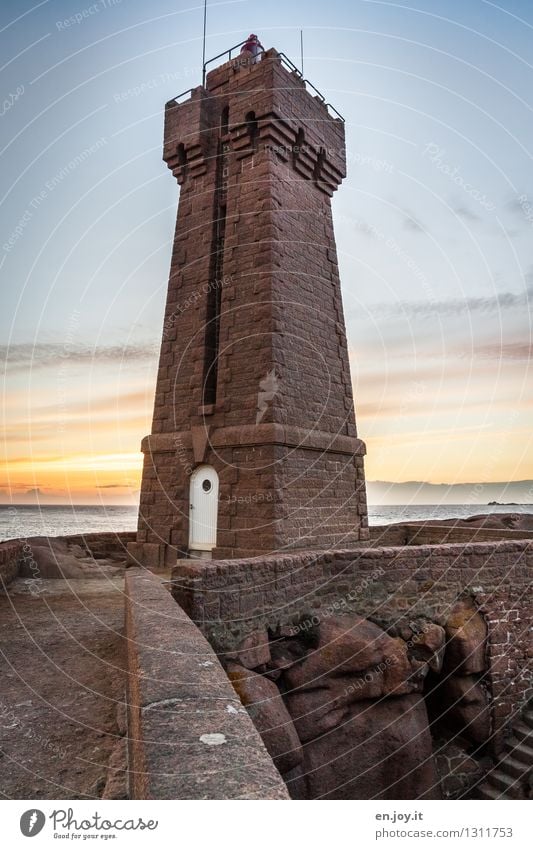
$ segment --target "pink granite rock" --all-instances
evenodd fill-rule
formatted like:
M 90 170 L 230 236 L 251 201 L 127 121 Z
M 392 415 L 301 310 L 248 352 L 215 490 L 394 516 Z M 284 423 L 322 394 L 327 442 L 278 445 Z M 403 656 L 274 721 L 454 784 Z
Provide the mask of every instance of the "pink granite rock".
M 230 661 L 227 665 L 227 674 L 242 703 L 246 708 L 266 747 L 280 773 L 284 774 L 302 763 L 303 757 L 302 747 L 293 723 L 277 687 L 271 680 Z
M 255 631 L 248 635 L 239 647 L 236 658 L 238 663 L 248 669 L 253 669 L 268 664 L 271 659 L 268 634 L 266 629 Z
M 470 600 L 461 600 L 456 604 L 446 622 L 445 627 L 447 641 L 445 655 L 445 669 L 456 674 L 465 675 L 481 672 L 487 668 L 486 653 L 487 626 L 481 614 L 475 608 Z
M 290 691 L 302 689 L 314 689 L 321 686 L 328 686 L 327 679 L 338 676 L 361 673 L 383 662 L 388 653 L 397 654 L 398 650 L 393 640 L 380 627 L 365 619 L 355 615 L 341 617 L 321 623 L 318 647 L 310 652 L 299 662 L 284 671 L 284 679 Z
M 416 694 L 374 701 L 353 703 L 343 721 L 332 730 L 305 744 L 303 770 L 307 786 L 307 798 L 346 799 L 439 799 L 440 791 L 433 760 L 431 738 L 424 699 Z

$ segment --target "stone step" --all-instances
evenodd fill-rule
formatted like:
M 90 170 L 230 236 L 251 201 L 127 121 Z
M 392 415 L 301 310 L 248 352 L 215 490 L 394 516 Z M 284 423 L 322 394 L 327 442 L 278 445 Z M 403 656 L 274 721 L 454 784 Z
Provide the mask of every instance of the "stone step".
M 510 737 L 506 744 L 508 754 L 513 758 L 522 762 L 528 766 L 533 767 L 533 747 L 524 742 L 513 737 Z
M 527 725 L 524 722 L 520 721 L 513 724 L 512 728 L 514 736 L 520 740 L 528 743 L 528 745 L 533 744 L 533 728 Z
M 507 774 L 516 778 L 521 779 L 528 773 L 532 766 L 527 762 L 516 759 L 509 754 L 507 754 L 499 763 L 499 769 Z
M 522 718 L 525 724 L 529 726 L 529 727 L 533 729 L 533 711 L 531 710 L 525 710 L 522 715 Z
M 504 797 L 511 798 L 515 798 L 521 794 L 521 785 L 519 780 L 502 772 L 500 768 L 496 768 L 486 776 L 488 782 L 500 792 Z
M 478 798 L 481 799 L 496 800 L 500 800 L 503 798 L 499 790 L 494 787 L 487 782 L 485 782 L 477 787 L 476 792 Z

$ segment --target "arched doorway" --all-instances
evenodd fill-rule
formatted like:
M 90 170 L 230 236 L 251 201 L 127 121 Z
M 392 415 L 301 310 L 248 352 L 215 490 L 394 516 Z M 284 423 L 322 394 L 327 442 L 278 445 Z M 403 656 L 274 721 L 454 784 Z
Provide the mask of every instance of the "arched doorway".
M 189 528 L 189 551 L 191 557 L 207 559 L 211 558 L 211 551 L 216 546 L 219 484 L 218 475 L 213 467 L 206 465 L 197 467 L 191 476 L 190 483 Z

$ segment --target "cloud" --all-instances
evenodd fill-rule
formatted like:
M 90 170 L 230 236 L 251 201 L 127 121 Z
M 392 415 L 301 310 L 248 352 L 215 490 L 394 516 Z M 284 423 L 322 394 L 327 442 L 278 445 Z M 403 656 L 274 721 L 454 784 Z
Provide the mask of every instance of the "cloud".
M 158 353 L 158 346 L 154 343 L 91 347 L 90 346 L 52 343 L 21 343 L 8 346 L 0 346 L 0 357 L 9 371 L 25 371 L 31 369 L 57 366 L 61 364 L 80 364 L 125 363 L 132 361 L 154 361 Z
M 362 219 L 355 219 L 353 222 L 353 226 L 355 230 L 364 235 L 372 239 L 376 238 L 376 233 L 377 231 L 375 226 L 371 225 L 366 221 Z
M 466 206 L 462 205 L 457 206 L 453 207 L 453 211 L 459 216 L 468 220 L 473 221 L 477 221 L 481 220 L 479 216 Z
M 99 489 L 108 489 L 121 488 L 121 489 L 125 488 L 129 488 L 127 484 L 115 483 L 117 484 L 97 485 L 96 488 Z
M 411 231 L 425 233 L 426 229 L 419 220 L 415 218 L 412 214 L 407 212 L 403 221 L 403 227 Z
M 491 344 L 477 347 L 471 352 L 465 352 L 463 356 L 473 357 L 484 359 L 509 360 L 529 360 L 533 359 L 533 344 L 530 342 L 517 342 L 506 344 Z
M 530 203 L 532 202 L 529 199 L 533 197 L 530 193 L 526 192 L 520 192 L 516 195 L 509 199 L 505 205 L 505 208 L 512 213 L 519 216 L 519 217 L 524 218 L 524 203 L 522 199 L 527 198 Z
M 32 487 L 34 488 L 28 489 L 25 493 L 26 495 L 33 496 L 31 495 L 38 496 L 42 494 L 43 494 L 41 489 L 37 487 Z
M 0 485 L 1 488 L 7 488 L 7 490 L 19 489 L 23 489 L 34 488 L 36 484 L 20 482 L 16 483 L 11 483 L 2 482 Z M 42 484 L 38 484 L 39 487 Z

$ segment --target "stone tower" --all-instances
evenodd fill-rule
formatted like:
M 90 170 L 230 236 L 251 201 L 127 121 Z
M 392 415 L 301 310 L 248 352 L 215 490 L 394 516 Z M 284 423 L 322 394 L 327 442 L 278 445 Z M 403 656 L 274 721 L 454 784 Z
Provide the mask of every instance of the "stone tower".
M 257 62 L 247 53 L 214 69 L 186 101 L 166 104 L 163 157 L 181 187 L 169 282 L 151 434 L 143 440 L 144 462 L 137 543 L 131 546 L 132 555 L 151 568 L 187 556 L 228 558 L 294 549 L 343 547 L 368 536 L 363 458 L 366 448 L 357 435 L 330 199 L 345 175 L 344 121 L 331 115 L 321 98 L 309 93 L 298 73 L 285 66 L 280 55 L 272 48 Z

